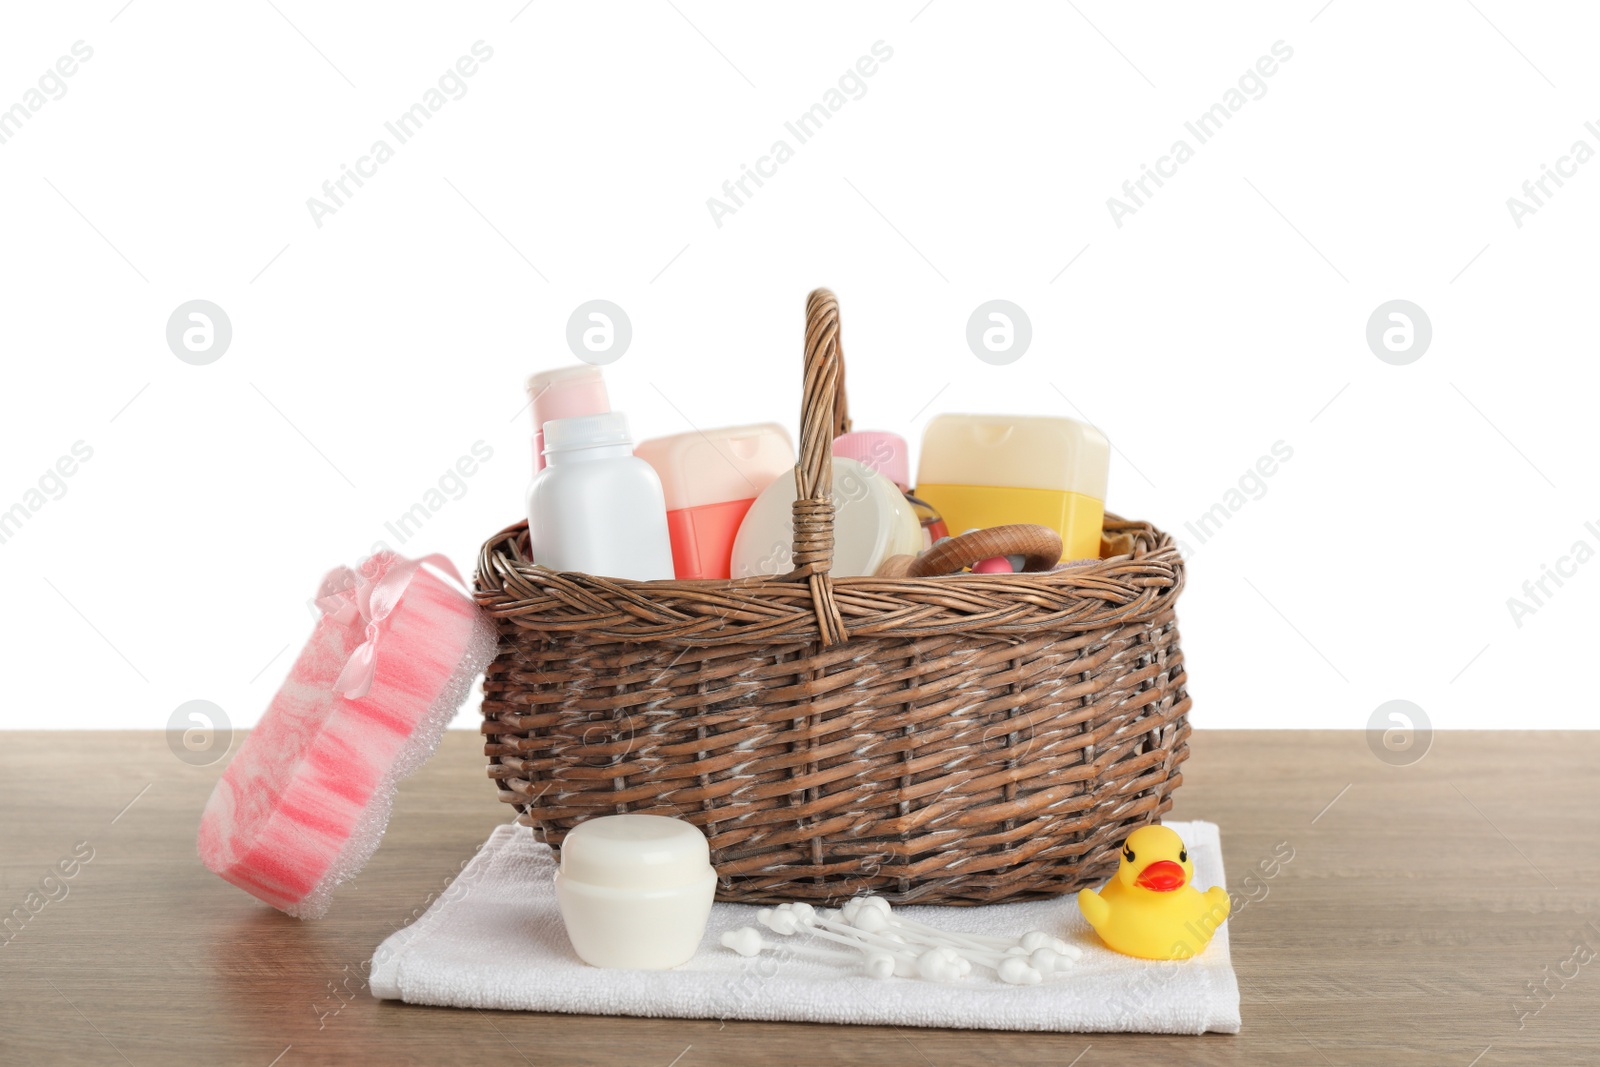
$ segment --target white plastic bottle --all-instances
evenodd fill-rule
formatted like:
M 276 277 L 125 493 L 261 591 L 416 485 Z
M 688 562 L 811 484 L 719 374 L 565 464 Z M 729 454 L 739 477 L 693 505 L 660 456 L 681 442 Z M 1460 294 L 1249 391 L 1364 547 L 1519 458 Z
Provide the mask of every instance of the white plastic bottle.
M 626 417 L 619 412 L 552 420 L 544 424 L 545 468 L 534 479 L 528 491 L 528 511 L 533 562 L 550 569 L 637 580 L 673 579 L 674 567 L 663 491 L 658 475 L 646 461 L 635 457 Z

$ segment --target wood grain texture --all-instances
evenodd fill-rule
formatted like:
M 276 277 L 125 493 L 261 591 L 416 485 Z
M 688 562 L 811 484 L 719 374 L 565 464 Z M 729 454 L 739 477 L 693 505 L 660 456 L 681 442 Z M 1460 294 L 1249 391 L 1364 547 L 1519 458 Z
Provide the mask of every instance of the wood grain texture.
M 434 761 L 401 787 L 392 826 L 366 873 L 340 889 L 328 918 L 303 924 L 266 908 L 203 869 L 195 853 L 195 831 L 204 801 L 221 765 L 197 770 L 178 762 L 159 733 L 9 733 L 0 738 L 0 913 L 61 890 L 43 884 L 59 863 L 92 848 L 65 895 L 0 935 L 0 1064 L 1592 1064 L 1600 1057 L 1600 962 L 1571 963 L 1579 937 L 1600 951 L 1600 733 L 1441 733 L 1422 762 L 1404 769 L 1374 759 L 1360 732 L 1196 732 L 1173 819 L 1208 818 L 1221 826 L 1231 890 L 1234 961 L 1243 990 L 1243 1032 L 1235 1036 L 1010 1034 L 712 1021 L 645 1020 L 450 1010 L 374 1002 L 359 979 L 378 941 L 424 909 L 506 813 L 484 778 L 475 734 L 451 733 Z M 1292 852 L 1294 857 L 1266 878 L 1258 865 Z M 1541 1000 L 1529 999 L 1527 982 L 1547 983 Z

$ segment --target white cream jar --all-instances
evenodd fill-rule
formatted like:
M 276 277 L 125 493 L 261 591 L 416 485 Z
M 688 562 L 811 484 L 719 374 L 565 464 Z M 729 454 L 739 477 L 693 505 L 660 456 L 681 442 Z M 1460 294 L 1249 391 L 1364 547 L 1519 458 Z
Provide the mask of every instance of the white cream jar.
M 631 969 L 665 969 L 687 962 L 696 952 L 707 926 L 717 882 L 704 833 L 685 821 L 655 815 L 629 814 L 594 818 L 575 826 L 562 843 L 554 888 L 570 942 L 580 958 L 596 967 Z

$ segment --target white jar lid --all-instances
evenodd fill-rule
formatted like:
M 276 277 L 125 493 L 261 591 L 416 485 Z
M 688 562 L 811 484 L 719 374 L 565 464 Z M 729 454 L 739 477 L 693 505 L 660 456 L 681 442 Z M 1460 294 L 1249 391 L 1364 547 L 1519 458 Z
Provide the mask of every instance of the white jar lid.
M 912 509 L 893 482 L 855 460 L 836 456 L 833 460 L 834 546 L 831 574 L 838 577 L 872 575 L 889 556 L 919 553 L 923 547 L 920 523 Z M 740 527 L 733 547 L 730 572 L 733 578 L 787 573 L 793 568 L 792 555 L 793 532 L 792 506 L 798 494 L 793 473 L 778 478 L 756 498 Z
M 703 832 L 686 821 L 668 817 L 642 814 L 626 814 L 588 819 L 569 832 L 560 848 L 562 877 L 580 883 L 619 889 L 646 890 L 673 888 L 703 879 L 710 868 L 709 846 Z

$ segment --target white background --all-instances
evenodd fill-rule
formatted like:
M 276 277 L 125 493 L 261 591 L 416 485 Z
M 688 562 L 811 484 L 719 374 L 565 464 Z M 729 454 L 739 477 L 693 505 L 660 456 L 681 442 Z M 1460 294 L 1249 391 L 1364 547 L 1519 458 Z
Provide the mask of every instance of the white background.
M 609 298 L 631 315 L 633 347 L 607 371 L 614 401 L 642 436 L 769 419 L 796 424 L 805 292 L 826 284 L 841 295 L 855 422 L 917 436 L 938 410 L 1063 414 L 1093 419 L 1114 442 L 1110 508 L 1158 523 L 1189 543 L 1193 563 L 1180 611 L 1198 727 L 1361 727 L 1383 701 L 1414 700 L 1437 727 L 1591 727 L 1599 560 L 1585 564 L 1518 626 L 1506 602 L 1581 539 L 1600 549 L 1592 438 L 1597 160 L 1516 227 L 1505 202 L 1600 120 L 1595 16 L 1574 4 L 1533 9 L 1496 0 L 1388 5 L 1352 0 L 1216 5 L 892 3 L 789 6 L 655 0 L 630 4 L 325 5 L 104 0 L 92 4 L 7 6 L 0 35 L 0 107 L 10 107 L 80 39 L 94 55 L 0 150 L 0 341 L 4 355 L 0 510 L 17 503 L 78 440 L 94 454 L 0 551 L 7 682 L 0 727 L 161 727 L 184 700 L 214 700 L 238 726 L 255 722 L 313 624 L 306 604 L 323 573 L 384 541 L 410 555 L 443 550 L 469 571 L 481 540 L 518 517 L 530 465 L 524 377 L 569 362 L 564 323 L 581 301 Z M 494 56 L 319 229 L 305 202 L 358 157 L 480 39 Z M 1033 347 L 1008 367 L 979 362 L 964 342 L 967 316 L 992 297 L 1016 301 L 1032 318 Z M 217 302 L 232 319 L 232 346 L 210 366 L 181 363 L 165 344 L 168 315 L 196 297 Z M 1367 349 L 1368 315 L 1396 297 L 1425 308 L 1435 335 L 1422 359 L 1394 367 Z M 494 457 L 403 546 L 384 530 L 480 440 Z M 785 129 L 880 40 L 894 53 L 809 143 Z M 1184 532 L 1280 440 L 1294 456 L 1203 546 Z M 1207 144 L 1184 131 L 1280 40 L 1294 53 Z M 1182 137 L 1196 155 L 1119 229 L 1106 201 Z M 718 228 L 705 202 L 782 137 L 796 155 Z

